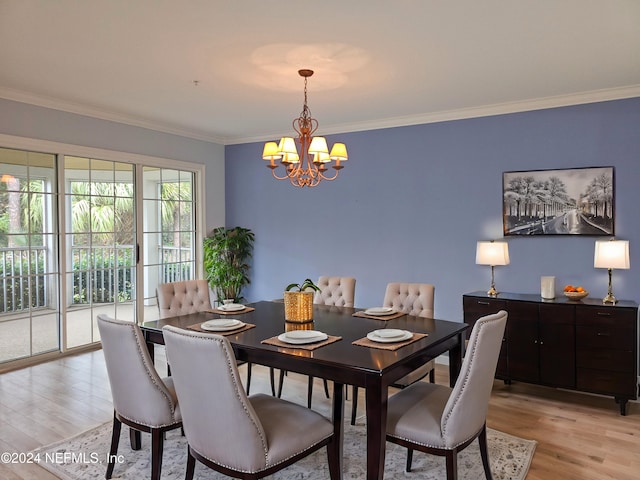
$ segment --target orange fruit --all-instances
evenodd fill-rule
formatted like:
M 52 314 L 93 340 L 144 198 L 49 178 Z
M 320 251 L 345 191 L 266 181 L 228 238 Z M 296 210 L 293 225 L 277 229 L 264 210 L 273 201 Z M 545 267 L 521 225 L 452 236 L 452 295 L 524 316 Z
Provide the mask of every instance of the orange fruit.
M 564 287 L 564 291 L 566 292 L 570 292 L 574 290 L 572 289 L 575 288 L 571 285 L 567 285 Z
M 582 286 L 578 286 L 576 289 L 577 292 L 584 292 L 584 288 Z

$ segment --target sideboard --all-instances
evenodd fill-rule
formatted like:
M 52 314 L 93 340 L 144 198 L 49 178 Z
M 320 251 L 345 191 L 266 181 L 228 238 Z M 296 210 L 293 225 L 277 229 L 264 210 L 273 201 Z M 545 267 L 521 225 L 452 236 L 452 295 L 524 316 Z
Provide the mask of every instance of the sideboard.
M 509 313 L 495 377 L 508 383 L 519 381 L 604 395 L 614 397 L 619 406 L 621 415 L 626 415 L 627 401 L 638 397 L 638 304 L 631 301 L 619 301 L 616 305 L 604 304 L 600 299 L 588 298 L 578 301 L 572 301 L 563 296 L 552 300 L 544 300 L 537 294 L 500 293 L 497 297 L 490 297 L 484 292 L 477 291 L 463 295 L 464 321 L 472 327 L 481 316 L 503 310 Z

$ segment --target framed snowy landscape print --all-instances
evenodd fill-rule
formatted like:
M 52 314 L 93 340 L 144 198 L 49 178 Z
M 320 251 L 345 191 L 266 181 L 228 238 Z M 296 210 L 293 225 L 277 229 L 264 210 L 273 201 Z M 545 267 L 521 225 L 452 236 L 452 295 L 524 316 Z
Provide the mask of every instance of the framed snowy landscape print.
M 615 211 L 614 167 L 589 167 L 585 168 L 503 172 L 503 227 L 505 236 L 532 235 L 571 235 L 610 236 L 614 234 L 614 213 Z

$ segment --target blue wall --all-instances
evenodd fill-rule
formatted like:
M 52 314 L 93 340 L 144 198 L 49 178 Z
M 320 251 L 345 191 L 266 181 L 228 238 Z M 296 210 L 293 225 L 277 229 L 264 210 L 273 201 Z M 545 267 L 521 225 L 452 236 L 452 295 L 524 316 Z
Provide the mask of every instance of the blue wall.
M 252 228 L 256 235 L 251 284 L 245 293 L 249 301 L 281 297 L 284 286 L 323 274 L 356 276 L 356 307 L 380 305 L 388 281 L 427 282 L 436 285 L 435 316 L 441 318 L 462 321 L 462 293 L 489 289 L 490 267 L 475 265 L 475 241 L 502 238 L 502 171 L 615 166 L 616 208 L 616 238 L 630 240 L 631 270 L 614 272 L 614 292 L 618 298 L 640 301 L 640 216 L 637 211 L 640 206 L 640 98 L 505 115 L 329 136 L 328 142 L 343 141 L 348 145 L 350 158 L 338 179 L 315 188 L 296 189 L 286 182 L 273 180 L 261 157 L 262 143 L 226 146 L 226 225 Z M 563 284 L 581 284 L 597 299 L 606 295 L 607 271 L 593 268 L 594 237 L 561 236 L 555 237 L 508 237 L 511 265 L 496 268 L 496 283 L 499 291 L 539 293 L 541 275 L 556 275 L 558 295 Z

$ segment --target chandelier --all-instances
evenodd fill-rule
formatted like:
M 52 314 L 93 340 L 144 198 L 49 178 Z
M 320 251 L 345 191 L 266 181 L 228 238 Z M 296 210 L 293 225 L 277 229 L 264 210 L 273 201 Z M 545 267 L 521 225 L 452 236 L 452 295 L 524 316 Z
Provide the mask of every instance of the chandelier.
M 292 185 L 299 187 L 315 187 L 323 180 L 333 181 L 337 177 L 340 170 L 345 167 L 340 162 L 348 160 L 346 145 L 342 143 L 335 143 L 329 153 L 325 137 L 313 136 L 318 127 L 318 121 L 312 117 L 307 102 L 307 80 L 314 72 L 308 69 L 302 69 L 297 72 L 304 78 L 304 103 L 301 115 L 293 121 L 293 127 L 298 135 L 297 139 L 290 137 L 282 137 L 279 143 L 273 142 L 265 142 L 262 159 L 270 162 L 267 167 L 271 169 L 273 177 L 279 180 L 289 179 Z M 328 166 L 332 161 L 336 162 L 331 166 L 335 171 L 334 176 L 327 176 Z M 281 163 L 285 168 L 285 176 L 279 176 L 276 172 Z M 300 156 L 296 146 L 296 140 L 300 148 Z M 279 164 L 274 163 L 279 160 Z

